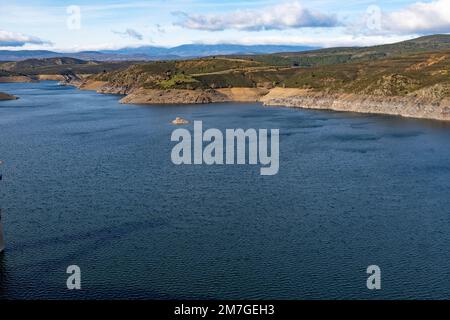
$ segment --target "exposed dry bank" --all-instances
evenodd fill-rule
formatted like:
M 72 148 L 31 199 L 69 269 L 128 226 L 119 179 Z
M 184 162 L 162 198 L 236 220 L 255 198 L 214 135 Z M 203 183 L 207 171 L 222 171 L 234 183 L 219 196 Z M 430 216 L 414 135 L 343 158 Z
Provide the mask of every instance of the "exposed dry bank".
M 399 116 L 450 121 L 450 98 L 433 97 L 429 94 L 401 96 L 386 96 L 378 95 L 324 93 L 306 89 L 286 88 L 235 88 L 213 89 L 198 89 L 194 90 L 182 89 L 152 89 L 117 87 L 112 86 L 106 82 L 88 80 L 77 86 L 83 90 L 94 90 L 100 93 L 122 94 L 126 96 L 121 99 L 121 103 L 134 104 L 201 104 L 223 102 L 261 102 L 265 105 L 293 107 L 311 109 L 321 109 L 364 113 L 397 115 Z
M 450 121 L 450 97 L 443 96 L 442 91 L 446 89 L 438 85 L 424 90 L 418 91 L 414 94 L 403 96 L 371 95 L 367 94 L 333 93 L 318 92 L 310 89 L 286 88 L 248 88 L 244 87 L 236 88 L 202 89 L 150 89 L 115 86 L 105 81 L 92 80 L 83 76 L 75 81 L 66 79 L 60 75 L 38 75 L 37 80 L 61 80 L 63 84 L 73 85 L 82 90 L 93 90 L 99 93 L 121 94 L 126 96 L 121 99 L 121 103 L 134 104 L 201 104 L 225 102 L 260 102 L 268 106 L 281 106 L 311 109 L 318 109 L 376 114 L 387 114 L 408 117 Z M 5 79 L 0 78 L 0 82 L 29 82 L 34 80 L 24 76 Z M 12 100 L 18 98 L 11 95 L 0 93 L 0 100 Z
M 42 79 L 54 79 L 87 90 L 124 95 L 122 103 L 145 104 L 182 104 L 228 102 L 261 102 L 267 105 L 398 115 L 408 117 L 449 120 L 450 80 L 450 35 L 437 35 L 389 45 L 361 48 L 336 48 L 305 52 L 267 55 L 223 56 L 184 60 L 116 63 L 99 63 L 66 58 L 48 59 L 36 59 L 0 64 L 0 81 L 12 81 L 30 81 Z
M 309 92 L 298 93 L 290 96 L 286 96 L 282 89 L 275 90 L 281 93 L 278 97 L 276 93 L 268 94 L 272 97 L 264 97 L 260 100 L 266 105 L 294 107 L 310 109 L 321 109 L 363 113 L 396 115 L 406 117 L 419 118 L 450 121 L 450 98 L 436 100 L 432 100 L 428 98 L 409 96 L 379 96 L 367 95 L 345 94 L 329 94 Z

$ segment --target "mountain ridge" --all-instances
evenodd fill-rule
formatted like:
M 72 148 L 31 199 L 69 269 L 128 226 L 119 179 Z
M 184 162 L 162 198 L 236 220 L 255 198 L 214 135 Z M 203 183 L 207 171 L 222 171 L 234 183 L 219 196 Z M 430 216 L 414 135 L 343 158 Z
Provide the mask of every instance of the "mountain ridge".
M 323 57 L 327 55 L 335 56 L 335 59 L 330 59 L 330 63 L 340 62 L 357 59 L 362 55 L 370 55 L 374 57 L 386 57 L 393 54 L 409 53 L 450 49 L 450 35 L 444 34 L 425 36 L 400 42 L 373 46 L 321 48 L 311 46 L 293 45 L 250 45 L 228 44 L 185 44 L 169 48 L 157 46 L 151 46 L 129 47 L 113 50 L 85 51 L 67 53 L 45 50 L 0 50 L 0 61 L 19 61 L 23 60 L 64 57 L 86 60 L 105 61 L 148 61 L 177 60 L 217 56 L 246 56 L 250 55 L 261 56 L 274 55 L 285 59 L 285 63 L 289 64 L 297 62 L 292 58 L 298 55 L 315 57 L 318 53 Z
M 125 48 L 114 50 L 84 51 L 68 53 L 45 50 L 20 50 L 16 51 L 10 50 L 0 50 L 0 61 L 19 61 L 29 59 L 35 59 L 63 57 L 67 57 L 85 60 L 110 61 L 115 60 L 172 60 L 220 55 L 241 54 L 268 54 L 280 52 L 316 50 L 319 47 L 287 45 L 247 45 L 225 44 L 214 45 L 198 44 L 187 44 L 169 48 L 154 46 L 144 46 L 133 48 Z

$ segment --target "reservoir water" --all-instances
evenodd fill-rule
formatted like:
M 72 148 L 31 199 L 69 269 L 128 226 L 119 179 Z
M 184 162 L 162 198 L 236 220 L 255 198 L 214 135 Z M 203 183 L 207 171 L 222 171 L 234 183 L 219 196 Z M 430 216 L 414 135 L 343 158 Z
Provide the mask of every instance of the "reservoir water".
M 0 198 L 7 249 L 0 257 L 0 298 L 13 299 L 305 299 L 377 299 L 450 298 L 450 125 L 442 122 L 373 115 L 281 108 L 239 103 L 189 106 L 140 106 L 119 104 L 120 97 L 58 86 L 54 81 L 28 84 L 0 84 L 0 90 L 19 96 L 20 100 L 0 102 L 0 158 L 3 162 Z M 260 176 L 258 166 L 176 166 L 172 164 L 170 136 L 175 127 L 169 123 L 178 116 L 191 120 L 202 120 L 204 128 L 280 128 L 280 172 L 274 176 Z M 78 264 L 82 274 L 82 291 L 66 290 L 66 267 Z M 366 287 L 368 265 L 379 265 L 382 273 L 382 290 L 370 292 Z

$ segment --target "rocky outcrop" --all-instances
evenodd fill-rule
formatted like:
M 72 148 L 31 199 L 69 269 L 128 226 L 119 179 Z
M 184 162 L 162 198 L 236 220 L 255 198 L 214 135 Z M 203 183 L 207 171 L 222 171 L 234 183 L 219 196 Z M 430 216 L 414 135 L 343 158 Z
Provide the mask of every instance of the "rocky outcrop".
M 126 86 L 117 86 L 104 82 L 98 82 L 94 83 L 93 81 L 88 81 L 88 82 L 80 88 L 83 90 L 94 90 L 98 92 L 98 93 L 109 94 L 127 95 L 133 91 L 133 88 Z
M 19 99 L 15 96 L 4 93 L 0 92 L 0 101 L 9 100 L 14 100 Z
M 414 92 L 409 95 L 417 98 L 426 99 L 430 101 L 433 101 L 438 102 L 446 98 L 446 97 L 450 97 L 450 85 L 441 84 L 437 84 L 432 86 L 431 86 L 420 89 Z
M 128 94 L 121 101 L 122 103 L 139 104 L 202 104 L 224 102 L 258 102 L 263 97 L 269 93 L 269 90 L 261 88 L 227 88 L 225 89 L 208 89 L 204 90 L 200 89 L 195 90 L 179 89 L 169 89 L 165 90 L 155 89 L 150 89 L 124 90 L 119 94 Z M 103 89 L 98 92 L 111 93 L 117 93 L 117 89 L 112 92 L 108 89 L 107 92 Z
M 432 119 L 450 121 L 450 99 L 431 100 L 426 98 L 410 96 L 383 96 L 344 94 L 329 94 L 309 92 L 304 92 L 301 94 L 285 97 L 266 99 L 263 101 L 265 105 L 294 107 L 310 109 L 321 109 L 364 113 L 396 115 L 406 117 Z
M 176 117 L 176 119 L 172 121 L 172 124 L 176 125 L 180 125 L 189 124 L 189 121 L 185 119 L 178 117 Z
M 215 90 L 197 90 L 175 89 L 162 90 L 156 89 L 139 89 L 133 91 L 130 93 L 120 101 L 121 103 L 138 104 L 205 104 L 209 103 L 230 101 L 227 96 Z
M 73 72 L 72 71 L 68 71 L 63 73 L 60 75 L 64 78 L 62 79 L 64 80 L 60 81 L 60 85 L 68 85 L 77 87 L 81 87 L 82 86 L 84 82 L 82 78 Z

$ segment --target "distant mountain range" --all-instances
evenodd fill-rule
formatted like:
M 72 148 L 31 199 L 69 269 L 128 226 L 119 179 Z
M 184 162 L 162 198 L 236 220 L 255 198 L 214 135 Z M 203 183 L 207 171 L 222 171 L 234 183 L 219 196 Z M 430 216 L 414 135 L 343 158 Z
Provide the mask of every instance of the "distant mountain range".
M 195 44 L 188 44 L 170 48 L 151 46 L 145 46 L 134 48 L 125 48 L 117 50 L 87 51 L 71 53 L 65 53 L 42 50 L 24 50 L 18 51 L 4 50 L 0 50 L 0 61 L 17 61 L 29 59 L 40 58 L 69 57 L 78 59 L 102 61 L 123 60 L 171 60 L 221 55 L 239 55 L 262 54 L 267 54 L 287 52 L 300 52 L 318 49 L 317 47 L 281 45 L 244 45 L 222 44 L 215 45 Z

